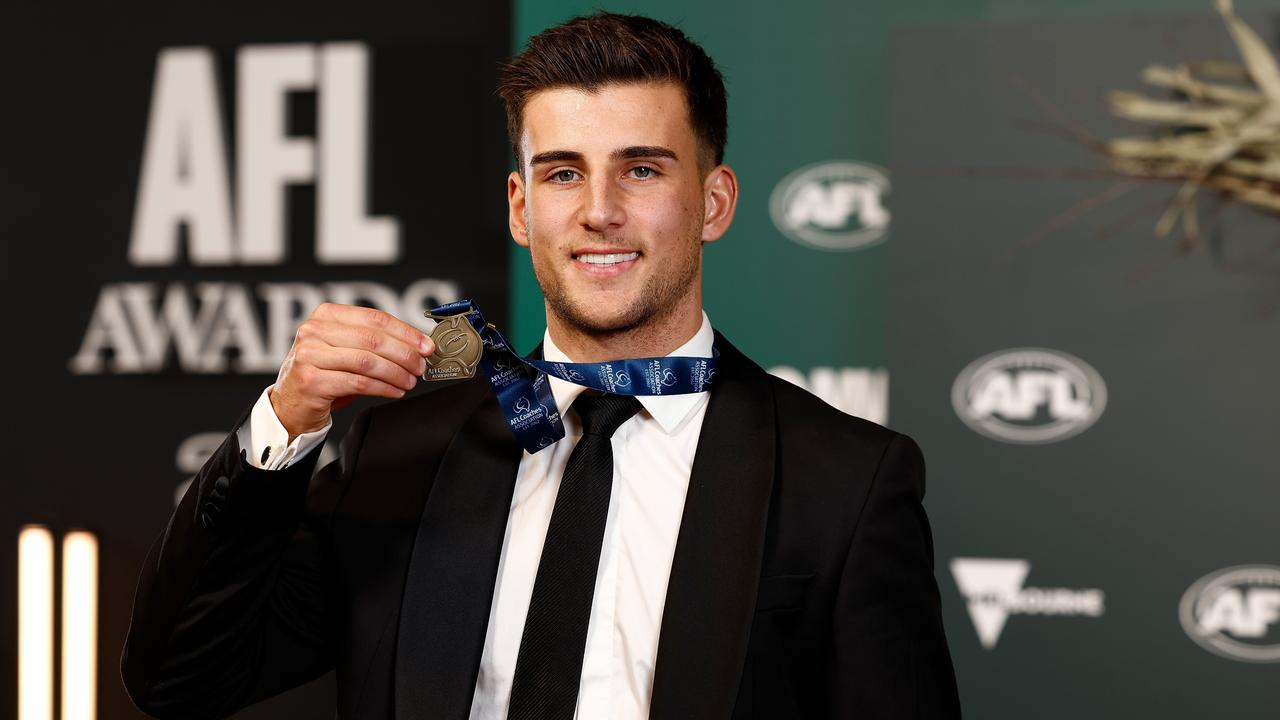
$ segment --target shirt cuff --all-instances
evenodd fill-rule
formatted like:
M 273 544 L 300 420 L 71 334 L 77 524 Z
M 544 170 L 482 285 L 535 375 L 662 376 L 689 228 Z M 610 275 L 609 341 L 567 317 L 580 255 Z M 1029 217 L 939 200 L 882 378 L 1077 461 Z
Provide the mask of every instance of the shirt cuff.
M 247 461 L 255 467 L 267 470 L 280 470 L 288 467 L 321 445 L 332 426 L 332 418 L 321 430 L 300 434 L 290 444 L 287 430 L 279 420 L 270 401 L 269 393 L 273 386 L 268 386 L 262 393 L 253 408 L 248 419 L 237 431 L 237 438 L 242 449 L 246 451 Z

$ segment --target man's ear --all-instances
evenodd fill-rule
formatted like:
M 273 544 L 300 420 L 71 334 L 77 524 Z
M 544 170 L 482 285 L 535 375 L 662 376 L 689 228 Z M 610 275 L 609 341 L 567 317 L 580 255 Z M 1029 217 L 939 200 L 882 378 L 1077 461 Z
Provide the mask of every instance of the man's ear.
M 526 219 L 526 200 L 524 180 L 518 170 L 510 173 L 508 181 L 509 227 L 512 237 L 516 244 L 527 248 L 529 244 Z
M 701 240 L 705 243 L 717 240 L 728 230 L 734 216 L 738 198 L 738 182 L 735 173 L 729 166 L 722 164 L 711 170 L 704 181 L 704 202 L 705 208 L 704 221 Z

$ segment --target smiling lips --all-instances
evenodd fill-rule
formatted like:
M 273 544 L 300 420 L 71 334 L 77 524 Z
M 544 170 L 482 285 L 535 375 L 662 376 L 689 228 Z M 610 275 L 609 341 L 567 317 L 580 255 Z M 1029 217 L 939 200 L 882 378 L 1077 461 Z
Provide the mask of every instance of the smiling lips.
M 609 253 L 584 251 L 572 255 L 574 264 L 581 269 L 595 275 L 614 275 L 619 274 L 632 266 L 641 254 L 635 251 L 622 253 L 615 252 Z
M 639 252 L 630 252 L 628 253 L 610 253 L 606 254 L 590 253 L 585 253 L 574 255 L 575 259 L 588 264 L 597 265 L 610 265 L 628 261 L 638 258 Z

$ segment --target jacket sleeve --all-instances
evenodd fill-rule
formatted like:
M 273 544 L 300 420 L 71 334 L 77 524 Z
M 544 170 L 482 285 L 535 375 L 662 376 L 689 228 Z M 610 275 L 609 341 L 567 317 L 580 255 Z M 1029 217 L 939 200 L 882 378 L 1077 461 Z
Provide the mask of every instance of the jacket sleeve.
M 342 460 L 314 473 L 320 452 L 312 452 L 289 467 L 273 471 L 259 469 L 246 462 L 234 431 L 201 469 L 145 560 L 135 597 L 132 619 L 121 659 L 122 676 L 129 695 L 142 711 L 159 718 L 222 718 L 246 706 L 318 677 L 333 666 L 333 585 L 330 554 L 326 545 L 329 520 L 350 476 L 367 428 L 367 414 L 360 414 L 344 440 Z
M 887 445 L 854 530 L 837 593 L 827 683 L 832 718 L 913 718 L 925 719 L 961 717 L 954 672 L 942 624 L 940 596 L 933 572 L 933 546 L 930 528 L 922 504 L 925 487 L 925 467 L 919 446 L 906 435 L 896 435 Z

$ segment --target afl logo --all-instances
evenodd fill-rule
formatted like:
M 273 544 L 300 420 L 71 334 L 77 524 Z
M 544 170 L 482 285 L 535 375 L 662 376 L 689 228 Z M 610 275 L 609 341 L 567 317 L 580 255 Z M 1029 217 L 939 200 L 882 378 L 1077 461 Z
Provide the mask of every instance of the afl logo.
M 852 250 L 870 246 L 882 240 L 889 226 L 890 214 L 882 202 L 890 187 L 887 173 L 882 169 L 871 165 L 846 161 L 830 161 L 804 167 L 783 178 L 774 189 L 769 204 L 771 218 L 778 229 L 793 241 L 816 249 L 832 251 Z
M 1184 629 L 1191 639 L 1209 651 L 1229 659 L 1257 663 L 1280 662 L 1280 566 L 1238 566 L 1218 571 L 1200 579 L 1187 590 L 1180 603 L 1179 618 Z
M 470 337 L 466 331 L 459 327 L 450 327 L 440 334 L 440 339 L 436 347 L 435 355 L 440 358 L 454 358 L 473 350 Z
M 992 353 L 973 362 L 960 373 L 952 387 L 952 404 L 959 418 L 972 429 L 993 439 L 1012 443 L 1031 444 L 1055 442 L 1079 434 L 1095 423 L 1104 411 L 1107 399 L 1106 387 L 1100 375 L 1084 361 L 1065 353 L 1040 348 L 1021 348 Z

